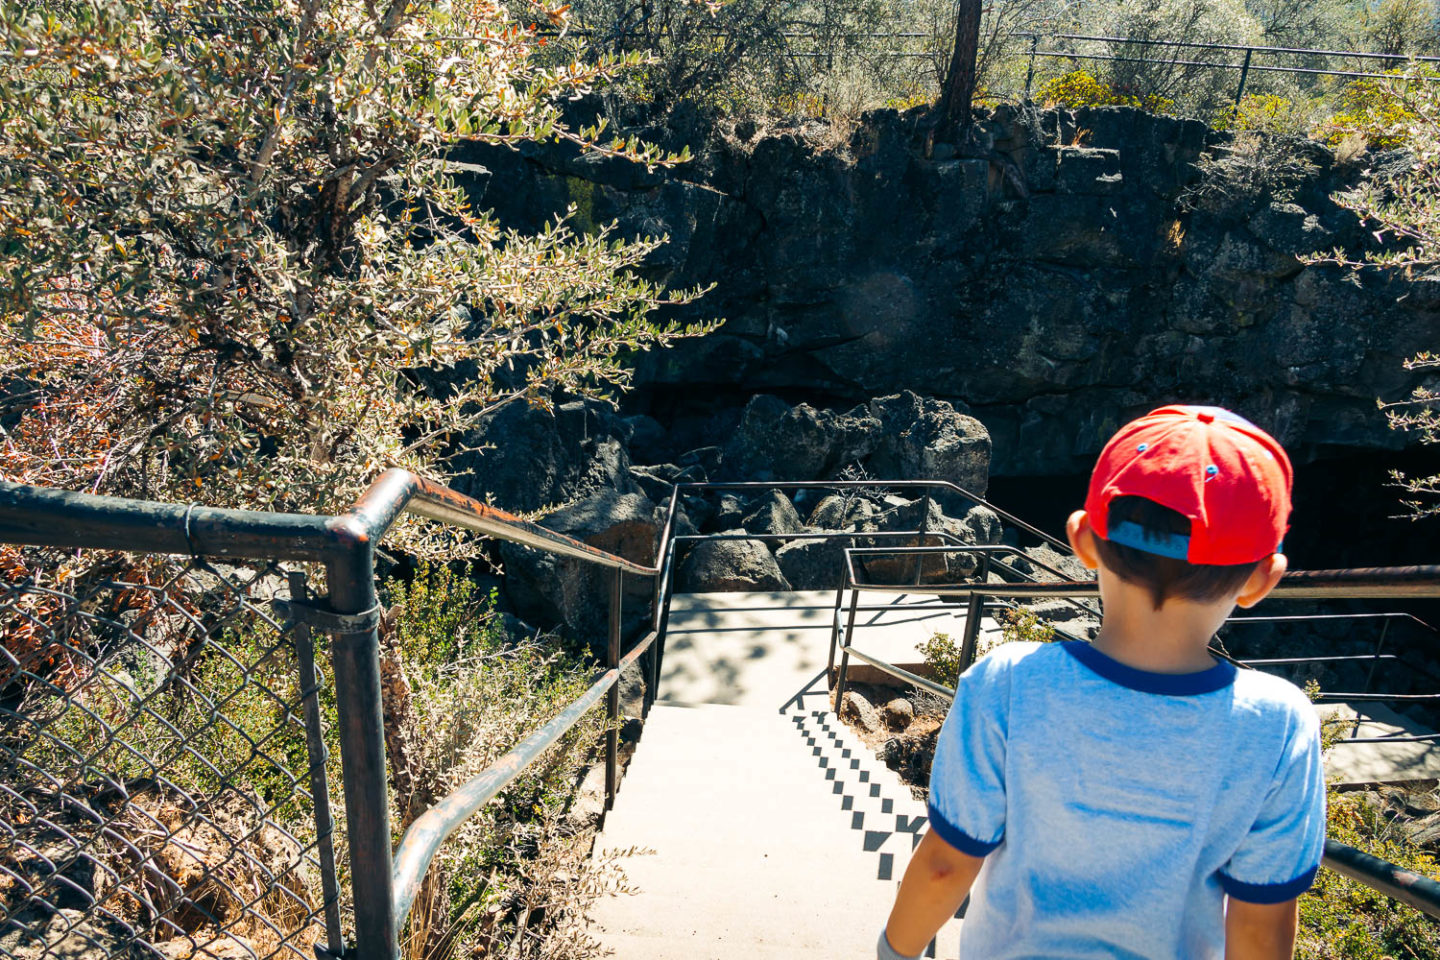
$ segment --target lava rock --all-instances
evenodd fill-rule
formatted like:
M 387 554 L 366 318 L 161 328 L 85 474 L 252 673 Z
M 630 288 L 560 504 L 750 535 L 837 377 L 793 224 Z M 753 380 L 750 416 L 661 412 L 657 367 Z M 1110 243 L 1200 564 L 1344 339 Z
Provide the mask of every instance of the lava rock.
M 749 500 L 736 494 L 722 493 L 714 511 L 702 527 L 704 533 L 716 533 L 739 528 L 743 528 L 745 516 L 749 510 Z
M 823 498 L 815 507 L 807 522 L 809 526 L 825 530 L 841 531 L 848 530 L 865 530 L 874 529 L 872 521 L 878 511 L 874 503 L 862 497 L 832 494 Z
M 881 722 L 879 713 L 871 703 L 858 691 L 850 690 L 845 693 L 840 712 L 841 719 L 854 722 L 863 730 L 868 733 L 877 733 L 881 727 Z
M 848 464 L 859 462 L 868 456 L 873 448 L 879 423 L 867 417 L 815 409 L 807 404 L 791 407 L 779 398 L 762 394 L 754 397 L 745 407 L 739 424 L 723 448 L 722 475 L 728 479 L 802 481 L 824 478 Z
M 873 475 L 882 478 L 942 480 L 953 483 L 980 497 L 984 496 L 988 483 L 992 441 L 984 425 L 974 418 L 957 411 L 952 404 L 906 391 L 896 395 L 872 400 L 866 409 L 881 426 L 881 434 L 866 469 Z M 957 512 L 971 506 L 971 501 L 952 492 L 940 490 L 933 495 L 942 505 Z
M 844 550 L 852 544 L 842 537 L 793 541 L 782 546 L 775 552 L 775 559 L 782 573 L 794 590 L 829 590 L 838 588 L 844 578 Z
M 742 520 L 741 525 L 747 532 L 777 535 L 801 533 L 804 526 L 792 502 L 784 494 L 777 490 L 770 490 L 758 498 L 758 502 Z
M 491 414 L 463 438 L 465 448 L 480 448 L 460 454 L 454 461 L 457 472 L 452 487 L 479 500 L 490 499 L 505 510 L 534 511 L 551 504 L 573 500 L 605 488 L 620 493 L 640 492 L 629 475 L 630 459 L 622 441 L 626 431 L 621 421 L 602 403 L 584 400 L 560 405 L 552 411 L 515 400 Z
M 642 463 L 659 463 L 669 456 L 669 436 L 662 424 L 651 416 L 641 414 L 624 418 L 623 422 L 628 432 L 628 447 L 632 457 Z
M 681 592 L 776 591 L 792 589 L 764 542 L 755 540 L 714 540 L 701 542 L 688 551 L 680 565 L 678 579 Z M 728 532 L 741 534 L 745 531 L 736 529 Z
M 882 710 L 882 719 L 891 730 L 904 730 L 914 720 L 915 714 L 913 705 L 907 700 L 903 698 L 895 698 L 887 703 Z
M 499 548 L 505 571 L 505 592 L 522 618 L 549 626 L 562 626 L 569 635 L 586 640 L 598 654 L 605 650 L 612 571 L 597 565 L 504 541 Z M 639 493 L 621 494 L 607 489 L 542 519 L 542 526 L 638 563 L 653 564 L 660 525 L 655 504 Z M 634 598 L 622 608 L 633 619 L 642 615 L 643 600 L 650 598 L 651 586 L 637 578 L 626 578 L 627 596 Z

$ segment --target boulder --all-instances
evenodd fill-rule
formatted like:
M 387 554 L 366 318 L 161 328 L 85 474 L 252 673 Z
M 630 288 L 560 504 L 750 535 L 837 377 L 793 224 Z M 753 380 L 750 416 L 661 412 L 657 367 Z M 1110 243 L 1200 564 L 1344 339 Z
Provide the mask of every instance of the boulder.
M 632 456 L 643 463 L 657 463 L 667 458 L 668 448 L 668 434 L 660 422 L 651 416 L 642 414 L 624 418 L 623 422 L 629 434 L 628 447 Z
M 873 529 L 871 522 L 878 511 L 874 503 L 867 499 L 858 496 L 833 494 L 823 498 L 811 513 L 808 522 L 809 526 L 825 530 Z
M 702 526 L 702 531 L 706 533 L 717 533 L 738 528 L 743 528 L 745 516 L 749 510 L 749 501 L 737 494 L 722 493 L 713 512 Z
M 906 698 L 895 698 L 884 705 L 880 717 L 891 730 L 904 731 L 914 719 L 915 715 L 914 706 Z
M 680 456 L 677 462 L 681 467 L 694 468 L 699 472 L 701 480 L 715 479 L 719 476 L 722 457 L 721 448 L 714 446 L 708 446 L 690 450 Z
M 866 467 L 871 475 L 884 479 L 920 479 L 949 481 L 983 498 L 988 483 L 991 451 L 990 435 L 981 422 L 956 410 L 952 404 L 906 392 L 873 400 L 866 406 L 870 414 L 881 426 L 880 437 Z M 938 491 L 934 498 L 956 513 L 969 507 L 972 502 L 949 491 Z
M 873 448 L 879 423 L 865 415 L 863 411 L 843 415 L 802 404 L 793 408 L 777 397 L 761 394 L 752 398 L 743 411 L 740 422 L 723 448 L 722 474 L 726 479 L 759 481 L 772 480 L 808 481 L 827 477 L 844 466 L 864 460 Z
M 876 555 L 861 561 L 865 579 L 878 584 L 914 583 L 917 570 L 921 572 L 920 583 L 960 583 L 972 576 L 980 562 L 974 553 L 936 553 L 923 555 Z M 972 545 L 977 542 L 974 532 L 965 523 L 946 516 L 936 501 L 931 498 L 925 518 L 925 530 L 948 533 L 957 540 L 958 544 L 934 536 L 926 536 L 922 545 L 928 547 Z M 903 503 L 878 514 L 873 521 L 876 531 L 906 532 L 919 530 L 926 501 L 922 499 Z M 918 536 L 910 537 L 866 537 L 861 546 L 904 548 L 920 545 Z
M 503 540 L 500 551 L 504 566 L 506 594 L 521 617 L 546 626 L 561 626 L 569 635 L 587 641 L 595 652 L 603 654 L 607 641 L 611 569 Z M 544 527 L 641 564 L 652 564 L 663 515 L 644 495 L 603 490 L 580 502 L 553 513 L 540 522 Z M 626 599 L 623 609 L 628 621 L 639 620 L 653 591 L 652 583 L 644 578 L 625 577 Z
M 747 532 L 777 535 L 801 533 L 804 526 L 791 500 L 778 490 L 770 490 L 758 498 L 758 503 L 744 516 L 741 525 Z
M 881 728 L 881 722 L 879 713 L 875 708 L 862 694 L 854 690 L 850 690 L 845 693 L 840 712 L 841 720 L 846 720 L 854 723 L 867 733 L 877 733 Z
M 456 475 L 452 487 L 479 500 L 490 500 L 507 511 L 534 511 L 556 503 L 573 500 L 603 489 L 624 493 L 640 491 L 629 475 L 630 460 L 623 443 L 625 426 L 602 402 L 580 401 L 559 405 L 552 410 L 515 400 L 486 417 L 462 439 L 467 451 L 455 458 Z
M 680 564 L 678 578 L 679 592 L 788 591 L 791 587 L 764 542 L 755 540 L 716 540 L 700 542 L 687 552 Z M 729 533 L 745 533 L 737 529 Z
M 775 552 L 775 559 L 782 573 L 794 590 L 824 590 L 837 589 L 844 579 L 843 556 L 845 548 L 851 545 L 849 540 L 841 538 L 828 538 L 823 540 L 818 539 L 793 541 L 782 546 Z

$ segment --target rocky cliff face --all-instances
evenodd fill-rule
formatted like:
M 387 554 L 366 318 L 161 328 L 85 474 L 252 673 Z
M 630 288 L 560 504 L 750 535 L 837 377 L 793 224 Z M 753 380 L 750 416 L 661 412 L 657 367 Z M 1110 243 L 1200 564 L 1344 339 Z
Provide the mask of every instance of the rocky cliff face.
M 1333 268 L 1301 266 L 1295 254 L 1364 242 L 1354 218 L 1328 198 L 1359 178 L 1361 164 L 1339 165 L 1323 147 L 1305 146 L 1316 167 L 1285 204 L 1264 195 L 1214 212 L 1185 210 L 1180 197 L 1196 178 L 1194 162 L 1217 138 L 1201 124 L 1116 107 L 1044 115 L 1027 123 L 1003 110 L 982 125 L 980 150 L 938 144 L 928 160 L 916 146 L 913 115 L 876 114 L 842 153 L 816 148 L 804 127 L 762 130 L 746 123 L 711 132 L 701 162 L 669 175 L 539 148 L 524 154 L 478 149 L 466 159 L 485 167 L 468 180 L 475 196 L 509 224 L 528 229 L 573 203 L 580 228 L 618 218 L 627 232 L 671 235 L 654 268 L 671 283 L 717 282 L 694 312 L 729 321 L 717 335 L 647 358 L 639 381 L 671 410 L 704 412 L 719 396 L 739 406 L 757 390 L 840 408 L 904 389 L 962 404 L 988 427 L 994 446 L 992 473 L 1004 475 L 1082 472 L 1114 427 L 1159 402 L 1190 400 L 1230 405 L 1276 433 L 1303 461 L 1333 448 L 1395 448 L 1406 439 L 1387 430 L 1374 399 L 1401 396 L 1412 384 L 1402 358 L 1440 343 L 1440 283 L 1350 278 Z

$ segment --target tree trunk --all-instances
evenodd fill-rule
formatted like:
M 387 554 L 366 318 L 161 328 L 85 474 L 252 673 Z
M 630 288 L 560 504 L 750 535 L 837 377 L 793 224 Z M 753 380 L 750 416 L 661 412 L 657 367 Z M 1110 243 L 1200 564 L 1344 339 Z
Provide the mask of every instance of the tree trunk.
M 935 112 L 936 119 L 935 126 L 937 135 L 943 137 L 966 128 L 970 125 L 972 101 L 975 87 L 982 0 L 959 0 L 954 48 L 943 86 L 943 91 Z

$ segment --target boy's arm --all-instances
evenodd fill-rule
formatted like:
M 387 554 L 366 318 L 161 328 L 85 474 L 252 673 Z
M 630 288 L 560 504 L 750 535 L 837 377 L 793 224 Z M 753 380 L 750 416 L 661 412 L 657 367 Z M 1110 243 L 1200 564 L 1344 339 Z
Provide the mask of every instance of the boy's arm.
M 1297 900 L 1293 899 L 1278 904 L 1259 904 L 1242 901 L 1231 897 L 1227 902 L 1225 921 L 1226 943 L 1225 960 L 1292 960 L 1297 927 Z
M 970 856 L 949 845 L 932 829 L 927 832 L 914 852 L 905 873 L 885 931 L 886 938 L 893 949 L 902 956 L 911 957 L 920 955 L 945 922 L 953 917 L 968 893 L 984 861 L 983 857 Z

